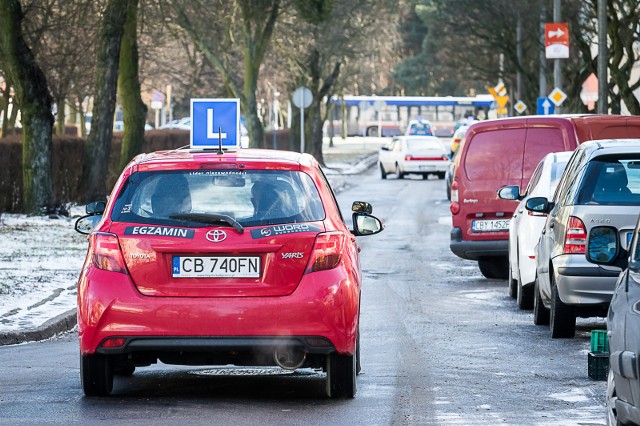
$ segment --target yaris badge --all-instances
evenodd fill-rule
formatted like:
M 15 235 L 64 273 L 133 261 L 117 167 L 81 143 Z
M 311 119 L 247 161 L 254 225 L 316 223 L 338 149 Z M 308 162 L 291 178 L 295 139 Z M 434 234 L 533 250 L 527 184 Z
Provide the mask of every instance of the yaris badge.
M 221 242 L 225 240 L 227 236 L 225 231 L 219 230 L 212 230 L 207 232 L 206 237 L 209 241 L 214 242 Z

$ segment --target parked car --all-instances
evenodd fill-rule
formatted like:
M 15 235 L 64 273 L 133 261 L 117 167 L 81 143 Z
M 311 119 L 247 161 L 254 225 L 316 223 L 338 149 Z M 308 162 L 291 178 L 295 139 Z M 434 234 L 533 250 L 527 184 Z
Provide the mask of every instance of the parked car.
M 498 192 L 498 196 L 503 199 L 520 201 L 515 210 L 509 225 L 509 275 L 508 279 L 510 296 L 517 299 L 517 303 L 520 309 L 533 309 L 534 284 L 536 273 L 535 250 L 546 220 L 546 215 L 539 213 L 527 211 L 525 207 L 527 200 L 533 197 L 545 197 L 550 199 L 553 195 L 567 163 L 573 152 L 548 153 L 535 169 L 524 193 L 520 194 L 520 188 L 515 185 L 502 187 Z
M 158 129 L 170 129 L 191 130 L 191 116 L 187 116 L 180 119 L 173 120 L 163 125 L 158 127 Z
M 439 139 L 433 136 L 398 136 L 393 139 L 390 144 L 380 148 L 378 162 L 382 179 L 386 179 L 388 174 L 395 173 L 400 180 L 407 174 L 417 174 L 422 175 L 423 179 L 427 179 L 430 174 L 437 175 L 439 179 L 444 179 L 447 168 L 450 162 L 447 150 Z
M 469 127 L 468 125 L 463 125 L 465 126 L 461 126 L 456 130 L 451 139 L 451 140 L 450 148 L 452 156 L 458 149 L 459 145 L 461 141 L 464 137 Z
M 607 424 L 611 426 L 622 424 L 640 424 L 640 396 L 637 391 L 640 387 L 640 378 L 637 361 L 640 357 L 640 315 L 638 311 L 640 300 L 640 221 L 636 223 L 629 251 L 623 248 L 625 236 L 620 234 L 616 227 L 604 226 L 594 226 L 589 234 L 586 254 L 589 261 L 603 266 L 616 265 L 624 269 L 617 279 L 607 316 L 607 328 L 609 355 L 609 371 L 606 396 Z
M 90 204 L 86 215 L 77 221 L 76 230 L 89 234 L 89 247 L 78 285 L 78 326 L 81 382 L 85 395 L 108 395 L 112 390 L 114 374 L 131 375 L 136 368 L 156 363 L 192 365 L 241 365 L 278 366 L 291 370 L 302 368 L 322 369 L 327 372 L 326 387 L 330 397 L 353 397 L 356 392 L 356 375 L 359 370 L 359 320 L 362 277 L 356 236 L 376 234 L 382 230 L 382 223 L 373 216 L 370 203 L 353 202 L 353 229 L 349 230 L 317 161 L 311 155 L 271 150 L 245 149 L 221 154 L 187 149 L 138 155 L 123 171 L 107 201 Z
M 526 204 L 527 210 L 548 215 L 536 251 L 536 277 L 534 295 L 534 320 L 536 324 L 543 324 L 548 321 L 552 338 L 574 337 L 577 317 L 605 316 L 607 311 L 620 269 L 616 266 L 596 265 L 587 261 L 586 252 L 587 237 L 594 227 L 605 225 L 616 229 L 622 240 L 622 248 L 627 249 L 640 209 L 640 139 L 593 141 L 580 145 L 566 167 L 552 201 L 544 197 L 531 197 Z
M 612 138 L 640 137 L 640 116 L 577 115 L 573 116 L 537 116 L 483 121 L 470 125 L 462 149 L 456 160 L 454 177 L 451 188 L 451 207 L 453 225 L 450 246 L 453 253 L 464 259 L 477 260 L 480 270 L 485 277 L 508 279 L 508 226 L 515 206 L 512 201 L 498 199 L 496 190 L 506 185 L 516 185 L 522 188 L 526 187 L 534 169 L 542 158 L 550 152 L 572 151 L 581 143 L 588 140 Z
M 420 119 L 418 120 L 411 120 L 407 126 L 405 133 L 406 136 L 434 136 L 432 127 L 430 122 Z

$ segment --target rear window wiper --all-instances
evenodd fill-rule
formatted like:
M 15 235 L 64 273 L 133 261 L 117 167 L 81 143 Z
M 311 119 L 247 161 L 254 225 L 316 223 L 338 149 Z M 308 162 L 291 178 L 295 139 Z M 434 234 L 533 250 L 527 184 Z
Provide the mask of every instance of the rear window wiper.
M 183 220 L 188 220 L 202 223 L 211 224 L 216 224 L 225 223 L 231 226 L 240 233 L 244 233 L 244 228 L 240 223 L 230 216 L 221 214 L 192 213 L 181 213 L 168 216 L 172 219 Z

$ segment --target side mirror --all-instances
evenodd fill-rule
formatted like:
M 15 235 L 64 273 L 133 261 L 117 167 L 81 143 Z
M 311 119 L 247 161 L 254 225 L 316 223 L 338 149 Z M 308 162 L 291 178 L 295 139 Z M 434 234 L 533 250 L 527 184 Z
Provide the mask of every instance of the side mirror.
M 96 201 L 94 202 L 89 203 L 85 206 L 85 210 L 88 215 L 92 215 L 101 214 L 105 211 L 106 207 L 106 202 L 104 201 Z
M 352 211 L 354 212 L 367 214 L 371 214 L 372 212 L 372 206 L 370 203 L 362 201 L 354 201 L 352 205 Z
M 619 239 L 618 230 L 613 227 L 602 226 L 592 228 L 589 234 L 587 244 L 586 257 L 589 262 L 601 265 L 610 265 L 617 266 L 624 269 L 628 266 L 628 252 L 622 248 Z
M 383 230 L 383 226 L 381 221 L 377 218 L 368 214 L 360 213 L 353 213 L 353 225 L 354 229 L 352 233 L 357 236 L 361 236 L 377 234 Z
M 497 193 L 499 198 L 507 200 L 518 200 L 522 198 L 520 198 L 519 187 L 516 185 L 507 185 L 509 186 L 504 186 L 499 189 Z
M 78 219 L 75 224 L 75 230 L 82 234 L 90 234 L 97 224 L 102 218 L 102 214 L 92 214 L 83 216 Z
M 533 197 L 528 199 L 525 206 L 527 210 L 534 212 L 546 214 L 550 212 L 553 207 L 553 202 L 549 202 L 546 197 Z
M 390 147 L 385 145 L 386 146 L 382 146 L 381 149 L 383 151 L 390 151 Z

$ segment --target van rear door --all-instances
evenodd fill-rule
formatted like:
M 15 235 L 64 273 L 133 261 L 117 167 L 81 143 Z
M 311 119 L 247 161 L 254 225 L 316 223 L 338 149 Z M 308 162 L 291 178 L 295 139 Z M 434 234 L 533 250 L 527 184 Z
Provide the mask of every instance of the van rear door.
M 539 126 L 529 127 L 527 129 L 523 160 L 522 175 L 520 186 L 521 190 L 526 188 L 535 168 L 544 156 L 551 152 L 559 152 L 568 149 L 574 149 L 576 146 L 565 147 L 565 141 L 563 135 L 563 130 L 555 126 L 551 127 L 546 125 L 543 127 Z

